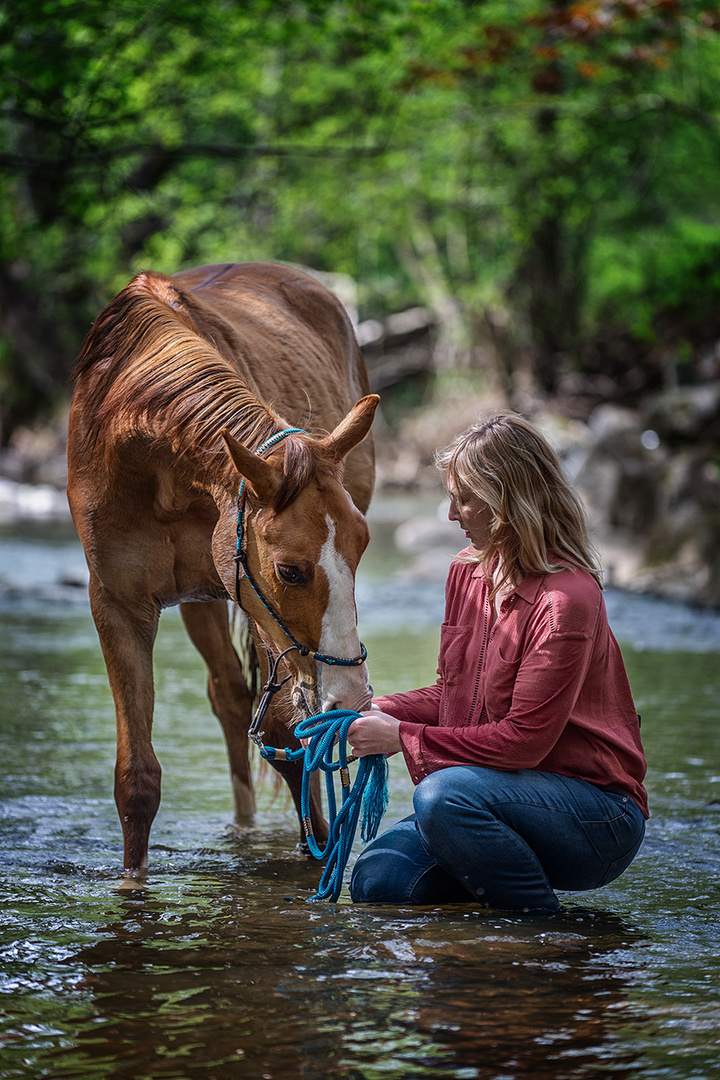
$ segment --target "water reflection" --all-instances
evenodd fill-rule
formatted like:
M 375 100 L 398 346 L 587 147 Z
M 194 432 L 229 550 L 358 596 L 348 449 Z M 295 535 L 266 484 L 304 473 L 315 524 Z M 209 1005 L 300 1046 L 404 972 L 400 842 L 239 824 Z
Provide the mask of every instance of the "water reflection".
M 240 895 L 237 876 L 188 881 L 183 908 L 148 894 L 123 900 L 94 943 L 65 959 L 77 991 L 84 995 L 93 1022 L 79 1025 L 71 1062 L 64 1048 L 42 1060 L 63 1077 L 68 1067 L 93 1075 L 121 1077 L 142 1075 L 312 1077 L 530 1077 L 591 1076 L 612 1061 L 614 1075 L 626 1075 L 617 1044 L 627 1002 L 624 991 L 630 975 L 612 964 L 613 951 L 630 948 L 641 936 L 614 915 L 586 912 L 524 923 L 463 906 L 452 910 L 329 909 L 297 900 L 269 906 L 268 886 L 277 885 L 278 866 L 256 863 L 252 887 Z M 296 889 L 295 876 L 284 884 Z

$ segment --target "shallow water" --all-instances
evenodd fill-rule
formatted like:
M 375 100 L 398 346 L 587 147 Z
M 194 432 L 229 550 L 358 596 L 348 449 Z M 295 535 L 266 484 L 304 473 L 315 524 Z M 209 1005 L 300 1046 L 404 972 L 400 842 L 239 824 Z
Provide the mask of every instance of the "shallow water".
M 0 1077 L 65 1078 L 347 1078 L 361 1080 L 432 1077 L 482 1080 L 713 1077 L 720 1067 L 720 741 L 715 734 L 720 677 L 720 616 L 609 591 L 608 609 L 628 665 L 650 764 L 648 784 L 653 814 L 642 853 L 622 878 L 598 892 L 563 896 L 567 911 L 553 918 L 509 918 L 470 905 L 441 909 L 393 909 L 310 903 L 321 869 L 298 851 L 295 815 L 265 784 L 255 827 L 239 833 L 231 825 L 232 805 L 222 738 L 204 696 L 204 670 L 173 611 L 163 616 L 157 651 L 156 748 L 163 766 L 163 802 L 152 833 L 151 870 L 146 887 L 132 895 L 118 891 L 122 839 L 112 799 L 114 728 L 103 663 L 82 587 L 82 554 L 68 531 L 60 527 L 0 535 L 0 755 Z M 433 680 L 443 586 L 385 577 L 402 560 L 393 553 L 366 561 L 358 591 L 361 626 L 377 693 Z M 412 786 L 397 762 L 391 762 L 391 798 L 387 824 L 409 812 Z

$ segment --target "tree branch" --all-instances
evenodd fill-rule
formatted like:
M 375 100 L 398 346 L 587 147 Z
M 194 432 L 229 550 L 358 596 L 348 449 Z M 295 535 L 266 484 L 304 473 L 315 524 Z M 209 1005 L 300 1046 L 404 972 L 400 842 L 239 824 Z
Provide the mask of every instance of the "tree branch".
M 110 148 L 68 153 L 64 156 L 20 153 L 0 153 L 0 169 L 18 173 L 30 173 L 74 166 L 98 166 L 142 154 L 162 152 L 170 162 L 179 162 L 195 158 L 215 158 L 223 160 L 240 160 L 247 157 L 299 157 L 318 158 L 355 156 L 364 157 L 378 156 L 386 150 L 384 146 L 361 147 L 354 145 L 310 146 L 299 144 L 276 145 L 262 144 L 188 144 L 172 148 L 163 147 L 155 143 L 131 143 Z

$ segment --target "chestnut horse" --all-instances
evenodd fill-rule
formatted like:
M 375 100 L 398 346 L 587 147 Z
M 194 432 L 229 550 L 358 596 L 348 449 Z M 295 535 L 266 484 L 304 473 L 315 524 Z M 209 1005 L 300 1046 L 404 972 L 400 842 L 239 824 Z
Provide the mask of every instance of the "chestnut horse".
M 314 278 L 294 269 L 272 264 L 230 264 L 183 271 L 171 277 L 149 272 L 139 274 L 103 311 L 87 335 L 76 364 L 68 443 L 68 499 L 90 570 L 90 600 L 115 704 L 117 731 L 115 798 L 123 829 L 125 870 L 136 875 L 146 866 L 150 828 L 160 802 L 160 768 L 151 741 L 154 696 L 152 654 L 161 609 L 179 603 L 185 627 L 207 665 L 210 700 L 227 742 L 237 820 L 247 820 L 255 809 L 247 740 L 253 702 L 251 680 L 232 644 L 228 599 L 238 601 L 247 615 L 263 669 L 294 640 L 299 646 L 285 656 L 291 684 L 278 696 L 265 724 L 268 743 L 298 746 L 287 726 L 294 720 L 333 708 L 362 709 L 372 696 L 358 634 L 354 592 L 355 571 L 369 537 L 365 517 L 374 482 L 374 457 L 370 429 L 378 398 L 368 394 L 367 374 L 350 322 L 340 302 Z M 272 763 L 288 782 L 299 812 L 301 770 L 297 763 Z M 312 811 L 314 831 L 322 837 L 324 824 L 316 798 Z M 245 546 L 241 563 L 234 558 L 239 531 Z

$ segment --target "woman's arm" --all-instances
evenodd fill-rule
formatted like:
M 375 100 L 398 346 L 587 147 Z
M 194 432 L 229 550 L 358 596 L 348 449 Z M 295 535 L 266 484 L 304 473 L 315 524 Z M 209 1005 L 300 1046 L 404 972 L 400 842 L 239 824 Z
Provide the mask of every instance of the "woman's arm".
M 442 680 L 439 678 L 437 683 L 431 686 L 373 698 L 373 708 L 386 713 L 399 720 L 415 723 L 437 725 L 439 721 L 439 714 L 442 691 Z

